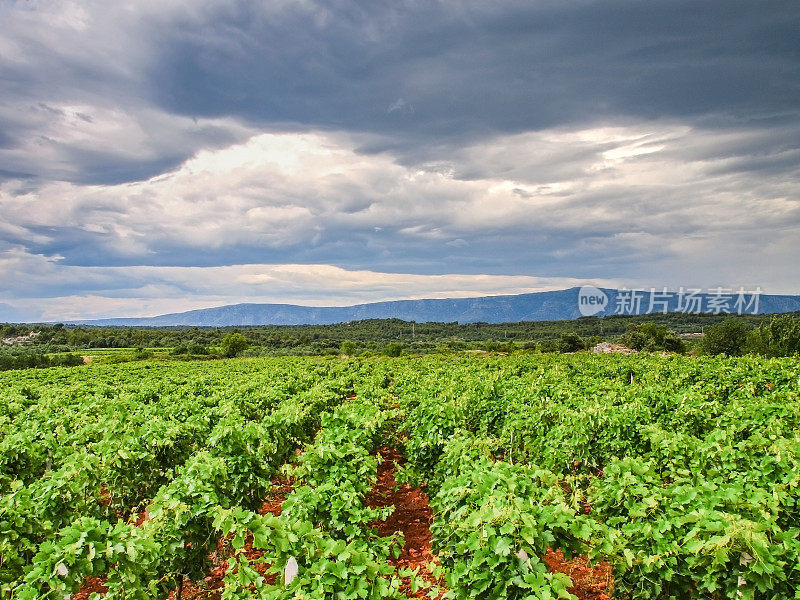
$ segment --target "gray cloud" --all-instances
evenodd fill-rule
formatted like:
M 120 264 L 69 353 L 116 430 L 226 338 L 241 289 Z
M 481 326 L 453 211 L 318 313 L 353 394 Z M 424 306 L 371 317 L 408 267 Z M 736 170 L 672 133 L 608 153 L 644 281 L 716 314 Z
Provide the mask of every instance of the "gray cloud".
M 351 3 L 348 8 L 321 2 L 308 2 L 289 10 L 263 12 L 243 3 L 216 13 L 214 22 L 195 23 L 178 36 L 169 36 L 161 47 L 162 59 L 151 73 L 161 105 L 186 114 L 244 114 L 263 122 L 290 121 L 325 127 L 345 128 L 425 138 L 526 130 L 624 115 L 640 117 L 695 117 L 712 114 L 744 119 L 786 112 L 796 117 L 800 11 L 794 3 L 782 1 L 756 5 L 745 2 L 620 2 L 524 3 L 440 2 L 425 4 L 390 2 Z M 385 114 L 398 97 L 415 107 L 413 115 Z M 236 32 L 222 37 L 220 31 Z
M 639 278 L 672 262 L 700 276 L 679 241 L 687 238 L 717 247 L 721 239 L 738 236 L 738 247 L 730 249 L 731 263 L 708 270 L 733 276 L 750 262 L 759 265 L 758 252 L 765 241 L 795 236 L 800 227 L 799 170 L 771 169 L 761 175 L 734 167 L 754 160 L 784 162 L 782 145 L 765 154 L 760 130 L 704 131 L 669 122 L 635 124 L 584 129 L 555 129 L 494 138 L 461 149 L 431 168 L 407 167 L 388 154 L 358 154 L 359 140 L 348 133 L 264 134 L 223 150 L 203 152 L 171 173 L 142 182 L 105 187 L 55 183 L 36 188 L 0 187 L 0 208 L 7 217 L 6 240 L 45 255 L 60 255 L 70 265 L 217 265 L 247 263 L 333 263 L 350 268 L 433 274 L 447 272 L 504 274 L 532 272 L 554 276 L 563 273 Z M 789 256 L 783 266 L 776 264 L 774 276 L 796 281 Z M 681 155 L 684 147 L 693 158 Z

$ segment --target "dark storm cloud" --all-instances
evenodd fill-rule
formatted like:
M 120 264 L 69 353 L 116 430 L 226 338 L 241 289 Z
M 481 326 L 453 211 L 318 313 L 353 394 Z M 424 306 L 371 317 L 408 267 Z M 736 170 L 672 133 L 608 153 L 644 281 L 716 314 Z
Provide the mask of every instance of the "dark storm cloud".
M 776 114 L 797 115 L 800 86 L 800 8 L 796 2 L 703 2 L 481 3 L 401 3 L 393 2 L 315 3 L 279 11 L 263 11 L 244 5 L 219 11 L 213 20 L 161 33 L 160 59 L 149 75 L 152 95 L 161 106 L 186 115 L 241 115 L 263 123 L 285 122 L 393 134 L 395 143 L 427 137 L 482 135 L 488 132 L 514 132 L 614 117 L 701 117 L 710 113 L 741 121 Z
M 142 2 L 133 11 L 110 5 L 11 2 L 0 6 L 0 17 L 7 23 L 8 51 L 0 66 L 0 148 L 17 150 L 0 154 L 0 178 L 15 173 L 87 183 L 134 181 L 167 171 L 202 148 L 216 148 L 245 139 L 246 132 L 218 123 L 192 127 L 193 118 L 236 119 L 256 128 L 348 130 L 378 134 L 376 141 L 362 146 L 362 152 L 393 151 L 405 165 L 424 161 L 485 136 L 616 119 L 682 118 L 717 127 L 752 124 L 768 118 L 781 123 L 797 123 L 800 92 L 800 5 L 793 1 L 740 2 L 633 1 L 561 2 L 378 2 L 227 3 Z M 91 110 L 116 109 L 109 118 L 130 122 L 131 129 L 109 133 Z M 62 105 L 76 106 L 71 120 L 86 119 L 84 142 L 61 135 L 71 127 Z M 147 111 L 186 116 L 190 120 L 166 125 Z M 144 134 L 135 147 L 123 147 L 138 127 Z

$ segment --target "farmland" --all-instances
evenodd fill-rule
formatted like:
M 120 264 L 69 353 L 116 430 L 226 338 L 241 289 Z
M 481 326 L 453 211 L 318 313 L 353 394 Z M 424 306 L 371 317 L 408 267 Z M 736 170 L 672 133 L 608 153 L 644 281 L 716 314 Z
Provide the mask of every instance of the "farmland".
M 445 594 L 454 598 L 570 598 L 578 583 L 552 567 L 554 555 L 610 574 L 591 591 L 592 598 L 797 598 L 800 587 L 800 365 L 796 359 L 540 354 L 497 356 L 440 355 L 418 357 L 349 359 L 288 357 L 176 362 L 154 361 L 0 373 L 0 596 L 20 599 L 86 597 L 93 593 L 109 598 L 382 598 Z M 426 532 L 394 527 L 392 499 L 424 499 L 431 520 L 415 520 Z M 413 548 L 425 536 L 427 547 Z

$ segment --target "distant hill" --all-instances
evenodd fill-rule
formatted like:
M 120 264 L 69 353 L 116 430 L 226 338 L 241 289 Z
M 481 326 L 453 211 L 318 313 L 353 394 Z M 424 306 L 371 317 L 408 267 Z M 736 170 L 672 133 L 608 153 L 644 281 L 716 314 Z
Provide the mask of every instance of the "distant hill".
M 285 304 L 238 304 L 142 318 L 119 318 L 71 322 L 86 325 L 152 327 L 181 326 L 219 327 L 232 326 L 330 324 L 369 319 L 387 319 L 392 318 L 420 322 L 499 323 L 525 321 L 546 321 L 575 319 L 582 316 L 579 306 L 580 288 L 526 294 L 444 299 L 405 300 L 371 303 L 342 307 L 313 307 Z M 650 292 L 639 293 L 639 303 L 633 302 L 629 291 L 608 289 L 597 290 L 606 296 L 605 310 L 597 315 L 614 314 L 621 307 L 623 314 L 645 314 L 649 312 L 679 312 L 679 302 L 684 301 L 676 292 L 651 298 L 655 301 L 652 307 Z M 800 311 L 800 295 L 761 295 L 758 299 L 758 314 Z M 713 294 L 700 294 L 695 297 L 694 312 L 713 312 L 714 301 L 720 305 L 720 299 Z M 735 296 L 727 302 L 729 312 L 736 312 Z M 747 312 L 753 313 L 752 306 Z

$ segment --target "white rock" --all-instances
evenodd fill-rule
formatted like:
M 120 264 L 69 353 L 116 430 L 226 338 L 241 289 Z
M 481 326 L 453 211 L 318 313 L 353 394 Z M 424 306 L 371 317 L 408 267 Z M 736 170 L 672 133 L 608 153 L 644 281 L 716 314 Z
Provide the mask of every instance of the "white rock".
M 286 564 L 284 578 L 284 585 L 290 585 L 297 575 L 299 570 L 298 563 L 294 557 L 290 557 Z

